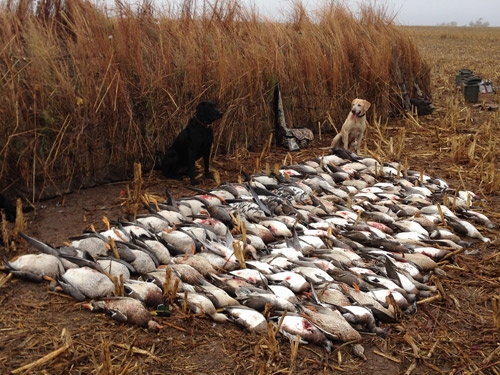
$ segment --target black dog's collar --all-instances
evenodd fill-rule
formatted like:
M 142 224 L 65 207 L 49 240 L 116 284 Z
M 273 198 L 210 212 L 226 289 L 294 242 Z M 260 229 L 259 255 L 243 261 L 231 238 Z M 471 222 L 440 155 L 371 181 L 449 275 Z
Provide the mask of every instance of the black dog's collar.
M 195 115 L 194 117 L 199 124 L 206 128 L 208 128 L 212 125 L 211 124 L 207 124 L 198 119 L 197 115 L 196 117 Z

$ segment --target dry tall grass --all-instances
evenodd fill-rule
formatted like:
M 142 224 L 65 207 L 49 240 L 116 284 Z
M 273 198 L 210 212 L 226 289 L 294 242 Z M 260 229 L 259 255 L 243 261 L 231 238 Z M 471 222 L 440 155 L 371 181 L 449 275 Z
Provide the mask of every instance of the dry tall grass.
M 403 29 L 396 27 L 384 11 L 365 7 L 357 18 L 333 1 L 313 17 L 297 2 L 287 22 L 279 23 L 259 19 L 255 11 L 243 8 L 234 0 L 204 3 L 202 9 L 193 9 L 193 1 L 186 0 L 179 9 L 169 8 L 160 12 L 148 0 L 144 0 L 136 10 L 118 1 L 112 11 L 83 0 L 66 1 L 54 0 L 40 1 L 0 1 L 0 66 L 2 107 L 0 111 L 0 139 L 4 140 L 0 149 L 2 189 L 33 194 L 34 199 L 132 175 L 133 162 L 141 162 L 147 170 L 153 163 L 155 151 L 162 151 L 186 123 L 197 102 L 203 99 L 214 99 L 226 114 L 216 128 L 215 154 L 232 153 L 241 148 L 253 148 L 266 140 L 273 129 L 271 106 L 273 88 L 278 81 L 282 88 L 287 119 L 292 127 L 305 126 L 315 130 L 330 117 L 339 126 L 351 99 L 358 96 L 371 100 L 380 115 L 386 116 L 398 109 L 399 101 L 391 49 L 396 46 L 408 89 L 415 79 L 427 93 L 429 69 L 420 57 L 415 44 Z

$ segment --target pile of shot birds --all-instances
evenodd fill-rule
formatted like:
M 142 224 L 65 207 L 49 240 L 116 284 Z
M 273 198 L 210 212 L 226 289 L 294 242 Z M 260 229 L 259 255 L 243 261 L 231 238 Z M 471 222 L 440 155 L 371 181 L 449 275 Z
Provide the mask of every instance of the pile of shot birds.
M 278 326 L 281 333 L 330 349 L 333 342 L 353 342 L 361 340 L 360 331 L 385 336 L 390 323 L 398 321 L 404 313 L 415 313 L 418 301 L 438 295 L 435 279 L 443 273 L 436 262 L 476 241 L 490 242 L 476 227 L 493 228 L 495 224 L 475 209 L 479 201 L 473 192 L 451 189 L 444 180 L 415 171 L 405 170 L 396 163 L 381 163 L 373 158 L 363 158 L 341 150 L 334 150 L 332 154 L 299 164 L 286 166 L 272 173 L 248 175 L 243 183 L 225 183 L 210 191 L 197 191 L 196 195 L 174 199 L 169 193 L 164 203 L 150 202 L 147 214 L 140 215 L 133 221 L 110 222 L 108 231 L 84 233 L 64 246 L 56 248 L 21 234 L 40 253 L 23 255 L 5 262 L 4 270 L 17 276 L 36 281 L 49 280 L 52 288 L 71 295 L 92 311 L 107 311 L 114 319 L 155 330 L 161 329 L 158 316 L 168 315 L 168 309 L 176 305 L 197 314 L 205 315 L 219 323 L 233 322 L 259 334 L 267 332 L 270 321 Z

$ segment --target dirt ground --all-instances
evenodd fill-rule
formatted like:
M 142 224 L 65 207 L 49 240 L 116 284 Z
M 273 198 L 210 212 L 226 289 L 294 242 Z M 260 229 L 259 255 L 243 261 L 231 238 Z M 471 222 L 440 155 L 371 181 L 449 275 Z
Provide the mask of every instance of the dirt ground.
M 337 373 L 351 374 L 500 374 L 500 323 L 494 324 L 494 304 L 499 305 L 500 293 L 500 256 L 498 244 L 498 231 L 481 228 L 482 232 L 493 240 L 490 244 L 476 243 L 464 253 L 459 253 L 440 265 L 447 275 L 440 278 L 445 293 L 443 299 L 419 306 L 417 314 L 405 316 L 400 323 L 389 326 L 389 335 L 386 339 L 363 333 L 366 361 L 354 356 L 349 345 L 335 344 L 335 350 L 328 355 L 323 348 L 301 344 L 295 358 L 288 339 L 279 338 L 277 351 L 269 337 L 250 334 L 231 324 L 215 324 L 210 318 L 189 316 L 174 310 L 172 317 L 156 318 L 165 326 L 159 333 L 152 333 L 138 327 L 116 323 L 104 315 L 89 313 L 71 298 L 49 291 L 47 283 L 38 284 L 14 279 L 8 280 L 0 289 L 0 373 L 59 374 L 289 374 Z M 81 191 L 38 203 L 34 212 L 27 214 L 29 235 L 58 247 L 72 236 L 80 233 L 92 224 L 98 229 L 105 228 L 101 218 L 117 219 L 126 215 L 128 209 L 123 198 L 132 182 L 127 181 Z M 455 88 L 443 89 L 452 86 L 455 77 L 450 73 L 448 82 L 435 81 L 435 113 L 420 120 L 421 126 L 408 126 L 401 119 L 390 121 L 388 133 L 396 136 L 402 126 L 407 126 L 404 155 L 411 168 L 446 179 L 452 187 L 465 185 L 467 189 L 479 192 L 480 174 L 466 173 L 469 165 L 455 163 L 436 135 L 446 116 L 447 97 Z M 194 194 L 185 188 L 186 183 L 165 180 L 156 171 L 144 176 L 146 191 L 163 195 L 166 185 L 176 198 Z M 236 181 L 240 173 L 231 157 L 218 156 L 213 164 L 221 175 L 221 181 Z M 484 196 L 480 210 L 499 225 L 500 207 L 499 194 L 495 192 Z M 309 159 L 325 152 L 320 148 L 329 145 L 331 133 L 316 141 L 313 148 L 293 155 L 295 161 Z M 284 161 L 286 152 L 280 148 L 272 148 L 267 160 L 272 164 Z M 259 152 L 248 152 L 241 162 L 253 173 Z M 462 104 L 470 109 L 478 127 L 491 113 Z M 11 250 L 6 254 L 8 258 L 27 251 L 25 243 L 18 241 L 18 250 Z M 210 188 L 216 185 L 206 180 L 200 187 Z M 498 94 L 486 98 L 498 102 Z M 22 368 L 39 360 L 39 365 Z M 375 147 L 368 139 L 368 148 Z M 498 137 L 498 125 L 494 131 Z

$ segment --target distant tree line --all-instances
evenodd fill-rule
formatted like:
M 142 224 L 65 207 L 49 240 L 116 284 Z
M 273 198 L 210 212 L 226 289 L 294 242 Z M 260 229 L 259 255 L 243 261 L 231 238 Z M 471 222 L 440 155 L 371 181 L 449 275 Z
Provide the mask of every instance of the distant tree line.
M 469 27 L 489 27 L 490 23 L 486 21 L 485 20 L 484 22 L 482 17 L 478 19 L 479 20 L 469 22 Z M 438 24 L 438 26 L 443 26 L 454 27 L 458 26 L 458 23 L 456 21 L 452 21 L 447 23 L 445 22 Z

